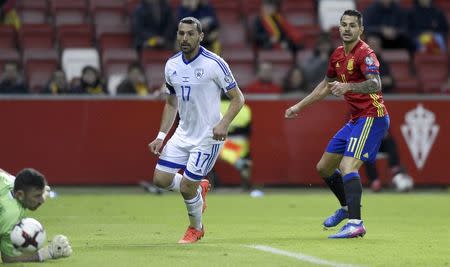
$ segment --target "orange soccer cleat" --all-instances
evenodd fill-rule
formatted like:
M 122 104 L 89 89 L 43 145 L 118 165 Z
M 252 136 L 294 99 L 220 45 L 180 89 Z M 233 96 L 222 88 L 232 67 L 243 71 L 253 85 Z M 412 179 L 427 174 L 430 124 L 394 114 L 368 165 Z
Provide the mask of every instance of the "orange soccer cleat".
M 201 194 L 203 201 L 202 213 L 204 213 L 205 209 L 207 208 L 206 201 L 206 195 L 209 191 L 211 188 L 211 186 L 208 180 L 206 179 L 202 179 L 200 183 L 201 189 L 202 189 Z
M 204 235 L 204 228 L 202 225 L 202 230 L 198 230 L 193 227 L 189 226 L 183 238 L 178 241 L 178 243 L 183 244 L 187 244 L 194 243 L 201 239 Z

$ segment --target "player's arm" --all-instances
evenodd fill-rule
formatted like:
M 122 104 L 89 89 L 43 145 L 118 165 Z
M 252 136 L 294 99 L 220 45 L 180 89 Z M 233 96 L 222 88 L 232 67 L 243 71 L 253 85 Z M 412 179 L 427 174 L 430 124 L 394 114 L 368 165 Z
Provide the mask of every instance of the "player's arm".
M 213 130 L 213 139 L 218 140 L 224 140 L 227 136 L 229 125 L 239 112 L 243 106 L 245 101 L 244 97 L 241 91 L 238 86 L 234 87 L 226 92 L 227 95 L 230 100 L 230 104 L 226 112 L 221 120 L 218 125 L 215 126 Z
M 368 74 L 364 77 L 366 77 L 366 81 L 358 83 L 348 83 L 349 89 L 350 91 L 355 93 L 370 94 L 375 93 L 381 91 L 381 79 L 379 75 L 377 74 Z
M 9 256 L 2 252 L 1 255 L 2 261 L 3 263 L 26 262 L 40 262 L 45 261 L 51 259 L 56 259 L 64 257 L 69 257 L 72 253 L 72 249 L 69 241 L 67 237 L 63 235 L 56 235 L 52 240 L 49 245 L 41 249 L 35 253 L 30 255 L 25 254 L 17 256 Z
M 159 152 L 162 146 L 164 139 L 166 135 L 169 131 L 173 124 L 177 114 L 178 102 L 177 97 L 173 88 L 168 88 L 171 93 L 167 97 L 162 116 L 160 127 L 160 131 L 158 135 L 148 146 L 151 152 L 155 154 L 155 155 L 159 155 Z M 171 85 L 166 85 L 169 86 Z
M 292 118 L 297 117 L 299 112 L 300 112 L 305 108 L 311 105 L 316 102 L 321 100 L 331 93 L 330 89 L 331 83 L 337 80 L 336 78 L 325 77 L 314 89 L 312 92 L 299 102 L 296 104 L 292 106 L 285 111 L 285 118 Z

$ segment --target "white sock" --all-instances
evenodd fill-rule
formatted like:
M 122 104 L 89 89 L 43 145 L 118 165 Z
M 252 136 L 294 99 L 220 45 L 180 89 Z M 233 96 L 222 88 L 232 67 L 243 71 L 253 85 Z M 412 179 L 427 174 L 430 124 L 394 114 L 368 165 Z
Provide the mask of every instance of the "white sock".
M 200 193 L 197 192 L 196 196 L 192 199 L 188 200 L 185 200 L 185 202 L 187 209 L 191 226 L 195 227 L 198 231 L 202 229 L 202 214 L 203 200 Z
M 348 206 L 342 206 L 342 209 L 346 210 L 347 212 L 348 210 Z
M 176 192 L 180 192 L 180 184 L 183 176 L 181 174 L 177 173 L 176 173 L 171 184 L 167 188 L 167 190 Z
M 349 218 L 348 223 L 356 224 L 360 224 L 362 221 L 363 220 L 355 219 L 350 219 Z

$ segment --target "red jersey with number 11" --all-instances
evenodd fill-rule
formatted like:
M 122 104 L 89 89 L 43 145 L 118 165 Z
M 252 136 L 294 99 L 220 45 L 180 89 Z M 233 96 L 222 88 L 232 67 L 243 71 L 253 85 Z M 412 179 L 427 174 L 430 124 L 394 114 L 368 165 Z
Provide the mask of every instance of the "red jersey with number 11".
M 330 57 L 327 72 L 327 76 L 330 78 L 337 78 L 339 82 L 348 83 L 357 83 L 364 82 L 366 79 L 365 75 L 370 74 L 379 74 L 379 62 L 373 50 L 364 42 L 360 40 L 350 52 L 346 56 L 343 46 L 337 47 Z M 360 117 L 381 117 L 387 115 L 387 112 L 381 92 L 369 94 L 356 93 L 352 92 L 347 92 L 344 96 L 346 102 L 350 105 L 351 119 L 353 121 Z

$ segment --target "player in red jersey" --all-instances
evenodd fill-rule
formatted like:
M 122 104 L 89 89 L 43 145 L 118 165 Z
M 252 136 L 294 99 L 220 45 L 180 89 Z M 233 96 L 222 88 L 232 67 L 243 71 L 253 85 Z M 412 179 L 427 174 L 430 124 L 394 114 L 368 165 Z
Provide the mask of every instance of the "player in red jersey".
M 286 110 L 285 118 L 295 118 L 305 108 L 331 94 L 338 96 L 344 96 L 346 102 L 350 105 L 351 115 L 350 121 L 340 129 L 330 141 L 325 152 L 317 165 L 317 171 L 339 200 L 341 208 L 323 222 L 324 227 L 334 227 L 346 218 L 350 219 L 337 234 L 329 236 L 329 238 L 350 238 L 364 235 L 366 230 L 361 219 L 361 202 L 362 188 L 358 171 L 364 161 L 370 162 L 374 161 L 382 139 L 389 127 L 389 119 L 381 92 L 381 81 L 379 75 L 379 63 L 373 51 L 360 37 L 364 29 L 362 25 L 362 16 L 357 10 L 346 10 L 341 17 L 339 29 L 343 45 L 337 48 L 330 57 L 327 74 L 324 80 L 318 84 L 314 90 L 301 101 Z

